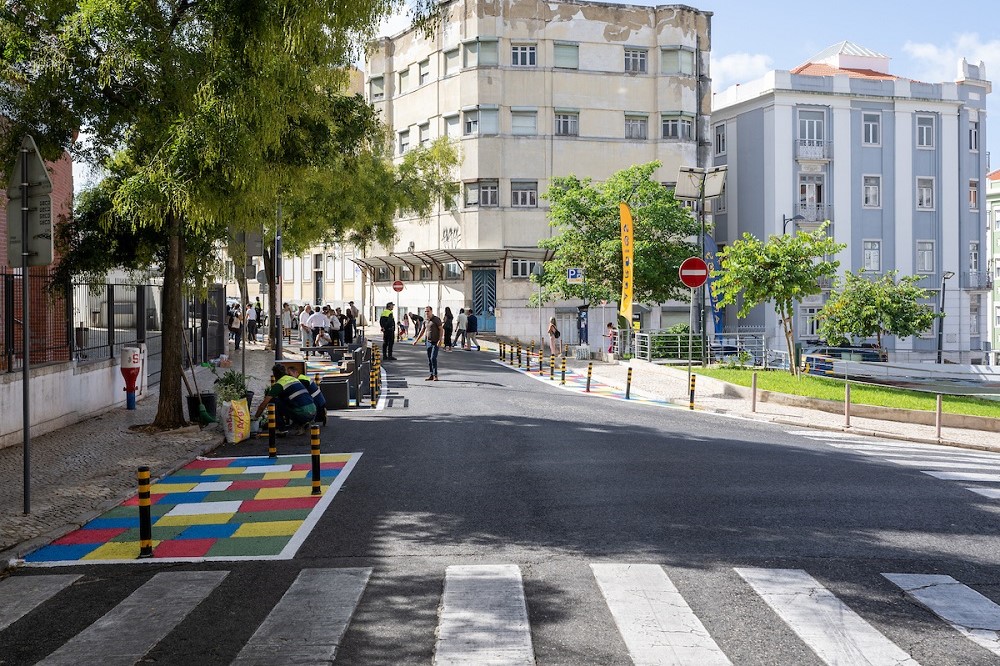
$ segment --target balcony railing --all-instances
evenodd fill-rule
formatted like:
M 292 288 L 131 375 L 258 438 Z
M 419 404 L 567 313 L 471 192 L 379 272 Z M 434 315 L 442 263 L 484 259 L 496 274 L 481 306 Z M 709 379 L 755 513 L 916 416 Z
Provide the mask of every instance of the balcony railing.
M 831 142 L 821 140 L 807 139 L 798 139 L 797 143 L 796 158 L 800 159 L 815 160 L 827 160 L 831 159 Z
M 828 204 L 808 204 L 800 203 L 797 208 L 797 212 L 805 218 L 805 221 L 799 223 L 799 227 L 805 227 L 813 223 L 814 226 L 826 220 L 833 220 L 833 206 Z
M 978 290 L 984 290 L 991 289 L 993 283 L 991 274 L 987 271 L 968 271 L 961 274 L 961 286 L 963 289 Z

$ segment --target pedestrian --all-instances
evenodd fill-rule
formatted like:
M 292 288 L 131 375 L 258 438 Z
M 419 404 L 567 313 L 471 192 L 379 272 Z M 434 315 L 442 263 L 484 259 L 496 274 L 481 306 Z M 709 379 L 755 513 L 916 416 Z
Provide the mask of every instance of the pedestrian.
M 393 356 L 393 347 L 396 334 L 396 324 L 393 313 L 394 303 L 388 302 L 380 316 L 379 323 L 383 335 L 382 352 L 384 360 L 396 360 Z
M 415 338 L 419 334 L 422 328 L 423 324 L 423 319 L 418 313 L 414 312 L 409 314 L 413 327 L 413 334 Z
M 344 333 L 339 307 L 336 311 L 330 310 L 328 311 L 329 317 L 329 326 L 331 330 L 331 337 L 342 346 L 344 345 Z
M 409 317 L 405 314 L 400 314 L 400 317 L 398 321 L 398 340 L 402 341 L 408 337 L 408 331 Z
M 425 381 L 438 381 L 438 355 L 440 347 L 443 341 L 443 323 L 441 319 L 434 315 L 431 307 L 427 306 L 425 310 L 424 325 L 412 344 L 416 345 L 421 339 L 425 339 L 430 373 Z
M 454 329 L 454 316 L 451 311 L 450 307 L 446 307 L 443 321 L 444 333 L 444 349 L 449 352 L 453 350 L 452 337 L 452 333 Z
M 561 351 L 561 344 L 560 340 L 561 334 L 556 324 L 556 318 L 551 316 L 547 332 L 549 340 L 550 352 L 552 356 L 557 356 Z
M 312 397 L 308 391 L 298 379 L 288 374 L 284 364 L 275 364 L 272 368 L 272 375 L 275 379 L 275 383 L 270 386 L 256 412 L 254 418 L 258 419 L 272 401 L 275 402 L 278 428 L 280 432 L 286 433 L 291 424 L 297 424 L 299 427 L 295 434 L 304 434 L 316 415 L 316 408 Z
M 288 341 L 289 345 L 291 341 L 292 321 L 292 314 L 290 306 L 287 302 L 282 305 L 281 319 L 282 331 L 282 336 Z
M 263 308 L 259 296 L 255 298 L 253 306 L 256 314 L 256 318 L 258 322 L 262 321 Z
M 311 346 L 315 346 L 317 337 L 320 330 L 327 329 L 330 327 L 330 321 L 326 313 L 330 310 L 327 305 L 320 310 L 314 311 L 307 320 L 307 324 L 311 332 L 312 336 L 310 343 Z
M 300 310 L 298 318 L 300 339 L 300 347 L 307 347 L 312 345 L 314 339 L 311 328 L 308 323 L 309 318 L 313 313 L 311 305 L 307 304 Z
M 608 322 L 606 332 L 607 333 L 603 336 L 608 339 L 608 346 L 607 350 L 609 354 L 614 352 L 615 340 L 617 333 L 614 326 L 613 322 Z
M 241 314 L 241 307 L 238 305 L 234 308 L 231 323 L 231 330 L 233 333 L 235 342 L 234 347 L 235 350 L 239 350 L 241 345 L 243 329 L 243 320 Z
M 356 321 L 354 313 L 350 308 L 345 311 L 344 318 L 343 327 L 345 342 L 349 345 L 354 342 L 356 333 Z
M 480 346 L 477 339 L 478 327 L 478 319 L 470 307 L 468 313 L 466 327 L 468 342 L 466 349 L 471 350 L 473 344 L 475 344 L 476 350 L 480 350 Z
M 357 321 L 359 320 L 359 311 L 357 307 L 355 307 L 354 301 L 348 301 L 348 308 L 352 314 L 353 318 Z
M 455 334 L 454 345 L 462 349 L 467 349 L 466 327 L 467 323 L 467 316 L 464 308 L 461 308 L 455 322 L 456 330 Z
M 320 423 L 325 427 L 327 424 L 327 419 L 326 402 L 325 397 L 319 387 L 308 375 L 302 374 L 298 378 L 301 383 L 305 386 L 311 397 L 316 409 L 315 422 Z
M 258 317 L 256 310 L 253 305 L 247 305 L 245 316 L 246 326 L 246 339 L 248 343 L 255 343 L 257 342 L 256 338 Z

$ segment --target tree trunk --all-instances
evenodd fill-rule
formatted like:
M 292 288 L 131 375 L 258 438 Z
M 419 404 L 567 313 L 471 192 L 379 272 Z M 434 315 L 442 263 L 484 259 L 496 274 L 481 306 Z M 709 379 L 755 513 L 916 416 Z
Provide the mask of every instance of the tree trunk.
M 158 406 L 153 426 L 163 429 L 171 429 L 187 426 L 184 414 L 181 387 L 181 375 L 183 371 L 183 304 L 182 294 L 184 255 L 182 232 L 182 221 L 174 214 L 168 213 L 167 219 L 168 241 L 168 251 L 164 274 L 163 296 L 162 365 Z
M 799 376 L 799 368 L 795 361 L 793 321 L 791 308 L 786 312 L 784 308 L 777 310 L 781 320 L 783 333 L 785 338 L 789 361 L 789 371 L 794 376 Z

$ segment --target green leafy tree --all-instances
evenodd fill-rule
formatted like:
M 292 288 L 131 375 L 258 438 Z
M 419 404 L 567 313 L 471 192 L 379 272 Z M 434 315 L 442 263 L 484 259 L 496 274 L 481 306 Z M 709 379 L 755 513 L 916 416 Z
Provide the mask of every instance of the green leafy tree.
M 772 301 L 781 324 L 790 360 L 794 358 L 794 335 L 793 322 L 794 304 L 808 296 L 821 293 L 820 281 L 835 276 L 839 262 L 830 258 L 847 246 L 835 242 L 826 232 L 825 224 L 814 232 L 780 236 L 772 235 L 764 242 L 748 233 L 722 250 L 719 255 L 721 270 L 713 272 L 713 293 L 717 296 L 720 307 L 739 303 L 738 317 L 743 318 L 755 307 Z M 791 373 L 797 374 L 798 370 L 793 362 L 789 364 Z
M 866 338 L 875 337 L 881 349 L 884 335 L 895 335 L 900 338 L 909 337 L 928 329 L 939 315 L 934 312 L 933 306 L 919 301 L 930 297 L 929 291 L 916 285 L 923 277 L 915 276 L 904 276 L 896 280 L 897 271 L 891 271 L 881 276 L 867 277 L 862 270 L 857 273 L 847 272 L 842 281 L 837 279 L 828 300 L 817 316 L 820 335 L 830 344 L 852 344 L 852 338 Z
M 323 115 L 341 99 L 348 68 L 381 19 L 404 4 L 401 0 L 266 0 L 240 4 L 220 0 L 138 3 L 127 0 L 81 1 L 39 0 L 29 4 L 7 4 L 0 12 L 0 110 L 8 121 L 0 125 L 0 155 L 12 157 L 22 134 L 33 133 L 44 156 L 52 160 L 67 149 L 100 165 L 114 164 L 114 190 L 105 189 L 111 209 L 98 216 L 100 228 L 113 238 L 126 228 L 152 230 L 163 269 L 163 369 L 155 427 L 170 428 L 184 423 L 181 395 L 181 293 L 188 253 L 227 237 L 231 228 L 257 225 L 266 211 L 268 220 L 283 195 L 298 200 L 295 184 L 343 178 L 345 183 L 361 172 L 354 185 L 387 184 L 370 170 L 338 173 L 332 155 L 344 158 L 365 152 L 342 149 L 357 130 L 349 112 L 331 121 Z M 373 214 L 355 228 L 389 234 Z M 75 142 L 78 129 L 90 136 L 86 149 Z M 308 140 L 325 132 L 331 140 L 312 145 Z M 420 0 L 416 10 L 431 14 L 429 1 Z
M 634 297 L 636 301 L 660 302 L 688 297 L 688 290 L 679 281 L 677 268 L 684 259 L 700 252 L 690 238 L 699 234 L 700 226 L 688 210 L 675 199 L 672 192 L 651 178 L 661 164 L 655 161 L 618 171 L 601 183 L 572 176 L 555 178 L 544 196 L 550 203 L 549 220 L 556 234 L 540 242 L 538 246 L 556 251 L 554 258 L 545 263 L 541 281 L 543 298 L 580 298 L 586 301 L 602 300 L 617 301 L 621 295 L 622 263 L 619 204 L 624 201 L 630 205 L 634 228 Z M 566 268 L 584 267 L 586 282 L 581 285 L 567 284 Z

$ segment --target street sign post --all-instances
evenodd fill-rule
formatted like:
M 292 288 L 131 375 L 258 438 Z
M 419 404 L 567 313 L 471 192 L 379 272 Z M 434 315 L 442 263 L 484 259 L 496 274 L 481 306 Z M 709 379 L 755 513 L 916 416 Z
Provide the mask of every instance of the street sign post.
M 695 290 L 703 286 L 709 277 L 709 269 L 707 264 L 701 257 L 689 257 L 682 262 L 678 271 L 680 281 L 686 286 L 690 288 L 690 300 L 691 306 L 689 322 L 689 348 L 688 371 L 688 383 L 690 387 L 691 375 L 693 340 L 693 329 L 695 294 Z M 702 357 L 702 364 L 705 365 L 706 359 Z
M 29 266 L 46 266 L 52 262 L 53 242 L 50 195 L 52 186 L 45 164 L 32 137 L 27 135 L 23 138 L 7 189 L 8 257 L 11 265 L 22 265 L 22 355 L 23 482 L 23 512 L 30 515 L 30 346 L 31 334 L 29 305 L 30 285 Z M 21 213 L 19 221 L 10 213 L 19 208 Z
M 403 291 L 404 287 L 404 283 L 400 280 L 395 280 L 392 286 L 392 287 L 395 292 L 399 293 L 399 292 Z
M 584 284 L 584 269 L 581 267 L 567 268 L 567 284 Z

